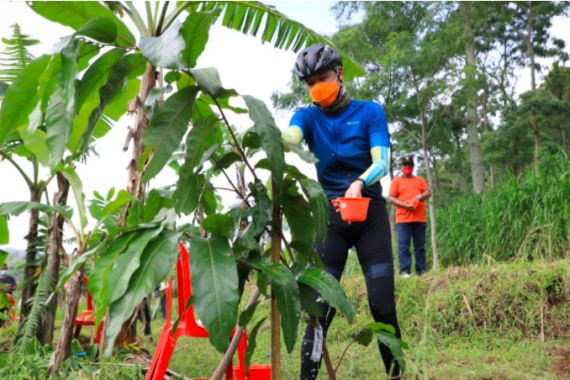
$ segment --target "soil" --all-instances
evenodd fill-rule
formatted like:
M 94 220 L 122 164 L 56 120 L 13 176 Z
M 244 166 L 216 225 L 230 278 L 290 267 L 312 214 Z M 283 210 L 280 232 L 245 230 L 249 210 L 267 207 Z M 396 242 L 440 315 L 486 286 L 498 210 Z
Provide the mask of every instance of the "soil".
M 558 346 L 551 349 L 552 354 L 557 358 L 552 366 L 551 371 L 559 378 L 570 378 L 570 348 Z

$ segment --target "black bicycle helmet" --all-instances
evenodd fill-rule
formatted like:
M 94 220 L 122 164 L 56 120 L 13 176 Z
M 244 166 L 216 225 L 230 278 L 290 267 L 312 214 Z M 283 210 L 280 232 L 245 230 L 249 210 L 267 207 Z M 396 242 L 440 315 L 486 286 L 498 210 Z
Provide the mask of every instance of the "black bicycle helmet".
M 299 80 L 304 81 L 310 76 L 318 72 L 321 72 L 330 69 L 336 70 L 338 66 L 342 66 L 342 61 L 338 52 L 332 47 L 321 44 L 314 44 L 302 50 L 297 56 L 295 64 L 295 72 Z

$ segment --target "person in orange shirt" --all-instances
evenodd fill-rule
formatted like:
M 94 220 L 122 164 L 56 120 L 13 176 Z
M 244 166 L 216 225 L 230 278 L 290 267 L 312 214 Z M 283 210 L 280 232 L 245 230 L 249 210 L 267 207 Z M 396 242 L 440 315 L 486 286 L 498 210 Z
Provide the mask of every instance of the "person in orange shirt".
M 417 275 L 423 274 L 426 270 L 425 244 L 426 236 L 426 205 L 424 201 L 431 196 L 431 190 L 424 179 L 420 176 L 413 176 L 414 164 L 413 157 L 407 154 L 402 161 L 402 175 L 394 178 L 391 184 L 389 195 L 389 202 L 396 206 L 396 220 L 398 240 L 398 253 L 400 269 L 400 274 L 405 278 L 409 277 L 411 273 L 411 255 L 410 250 L 412 239 L 414 244 L 415 264 L 415 268 Z

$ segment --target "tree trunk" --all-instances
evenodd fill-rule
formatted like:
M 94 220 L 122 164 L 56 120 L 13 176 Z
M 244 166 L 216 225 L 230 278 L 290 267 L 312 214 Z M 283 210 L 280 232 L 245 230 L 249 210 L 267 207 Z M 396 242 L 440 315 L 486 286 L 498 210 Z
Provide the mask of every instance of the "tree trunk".
M 77 313 L 78 304 L 81 293 L 81 284 L 83 280 L 84 272 L 84 268 L 82 265 L 79 270 L 75 272 L 69 281 L 69 293 L 66 301 L 65 310 L 65 315 L 57 345 L 50 359 L 48 370 L 48 375 L 53 376 L 57 373 L 62 362 L 69 356 L 74 327 L 74 323 Z M 83 254 L 80 251 L 78 255 Z
M 28 228 L 28 232 L 26 236 L 27 243 L 26 254 L 26 264 L 24 272 L 24 282 L 28 284 L 22 289 L 21 302 L 22 307 L 21 312 L 21 323 L 29 313 L 28 300 L 32 298 L 35 289 L 34 282 L 35 273 L 37 266 L 35 265 L 37 253 L 38 223 L 39 217 L 39 210 L 30 210 L 30 215 Z M 41 186 L 34 185 L 30 190 L 30 202 L 41 202 L 42 191 Z
M 460 174 L 459 183 L 460 189 L 462 194 L 466 194 L 467 190 L 466 181 L 466 177 L 464 169 L 463 158 L 461 147 L 460 133 L 459 131 L 456 133 L 454 133 L 455 143 L 457 158 L 459 169 L 459 176 Z
M 430 234 L 432 250 L 432 257 L 433 261 L 432 268 L 436 272 L 439 268 L 439 257 L 437 245 L 437 234 L 436 217 L 434 199 L 435 192 L 434 187 L 434 183 L 430 167 L 430 159 L 428 151 L 427 130 L 427 119 L 424 107 L 420 98 L 420 90 L 417 78 L 414 70 L 411 68 L 411 72 L 416 92 L 416 97 L 420 113 L 421 126 L 422 132 L 421 136 L 423 159 L 427 177 L 428 177 L 428 184 L 431 189 L 432 195 L 428 201 L 429 212 L 430 216 Z
M 50 225 L 48 231 L 47 260 L 47 265 L 46 270 L 51 279 L 49 292 L 52 293 L 58 283 L 60 264 L 60 253 L 63 249 L 62 243 L 63 237 L 63 228 L 64 220 L 63 216 L 58 213 L 54 212 L 52 216 Z M 51 302 L 47 306 L 44 314 L 41 319 L 40 342 L 45 345 L 51 345 L 53 336 L 58 297 L 53 297 Z M 66 178 L 58 172 L 57 174 L 58 190 L 54 195 L 53 202 L 53 206 L 63 206 L 67 204 L 67 199 L 70 185 Z
M 473 32 L 471 26 L 471 21 L 469 11 L 470 4 L 466 2 L 461 2 L 460 5 L 461 14 L 464 21 L 465 40 L 466 66 L 470 70 L 466 70 L 466 84 L 468 91 L 467 116 L 468 114 L 467 127 L 467 139 L 469 151 L 470 163 L 473 186 L 473 191 L 477 194 L 481 193 L 485 190 L 483 161 L 480 147 L 480 143 L 478 127 L 477 103 L 476 78 L 475 72 L 477 67 L 475 44 Z
M 147 69 L 143 78 L 140 91 L 135 105 L 136 119 L 136 127 L 132 133 L 133 151 L 131 160 L 129 164 L 129 170 L 127 188 L 128 193 L 143 201 L 145 197 L 145 187 L 142 181 L 143 169 L 145 164 L 140 162 L 142 156 L 145 149 L 142 139 L 148 125 L 148 119 L 144 107 L 146 100 L 151 89 L 156 86 L 155 69 L 151 64 L 147 64 Z
M 276 297 L 272 288 L 271 297 L 271 346 L 272 380 L 280 380 L 280 359 L 280 315 Z M 281 249 L 280 250 L 281 241 L 280 235 L 281 233 L 281 211 L 280 206 L 277 202 L 278 196 L 278 189 L 276 183 L 273 181 L 272 185 L 273 201 L 272 221 L 271 232 L 271 258 L 273 263 L 280 263 Z
M 541 138 L 541 125 L 533 118 L 529 119 L 529 124 L 532 130 L 534 139 L 534 174 L 538 177 L 540 173 L 540 160 Z
M 430 161 L 428 150 L 426 131 L 426 118 L 422 110 L 422 146 L 425 169 L 428 179 L 428 184 L 432 190 L 432 195 L 428 201 L 429 212 L 430 216 L 430 234 L 433 260 L 432 270 L 437 271 L 439 267 L 439 256 L 437 244 L 437 232 L 436 213 L 434 201 L 434 197 L 435 193 L 434 188 L 434 183 L 429 163 Z
M 528 7 L 527 22 L 527 33 L 524 39 L 528 52 L 530 62 L 531 80 L 531 87 L 532 91 L 536 91 L 536 74 L 535 61 L 535 57 L 532 44 L 532 20 L 533 22 L 532 13 L 532 0 L 527 2 Z
M 139 93 L 130 111 L 134 112 L 136 116 L 136 126 L 132 132 L 131 136 L 133 149 L 131 160 L 128 167 L 129 172 L 128 175 L 127 192 L 143 202 L 145 198 L 145 185 L 142 178 L 146 164 L 151 157 L 150 155 L 141 166 L 141 161 L 145 147 L 142 141 L 145 132 L 148 125 L 148 118 L 144 109 L 144 105 L 151 89 L 155 87 L 156 81 L 155 67 L 148 63 L 145 73 L 143 77 Z M 124 323 L 115 341 L 115 346 L 118 347 L 135 342 L 136 336 L 136 319 L 133 315 L 129 320 Z M 130 205 L 125 206 L 121 219 L 120 225 L 125 226 L 128 210 Z M 131 324 L 131 320 L 135 321 Z

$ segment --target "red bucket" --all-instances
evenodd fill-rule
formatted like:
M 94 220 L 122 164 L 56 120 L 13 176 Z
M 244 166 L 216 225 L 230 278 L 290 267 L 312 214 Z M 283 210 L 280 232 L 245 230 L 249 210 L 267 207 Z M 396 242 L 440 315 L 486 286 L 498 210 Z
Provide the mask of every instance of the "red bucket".
M 248 376 L 244 379 L 249 380 L 271 380 L 272 368 L 270 364 L 252 364 L 249 369 Z M 235 379 L 240 379 L 240 367 L 233 367 Z
M 332 201 L 333 205 L 340 209 L 341 217 L 344 221 L 351 222 L 360 222 L 366 220 L 368 207 L 369 206 L 370 198 L 344 198 L 340 197 L 342 198 L 337 198 Z

